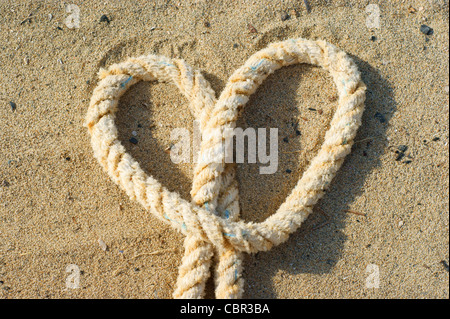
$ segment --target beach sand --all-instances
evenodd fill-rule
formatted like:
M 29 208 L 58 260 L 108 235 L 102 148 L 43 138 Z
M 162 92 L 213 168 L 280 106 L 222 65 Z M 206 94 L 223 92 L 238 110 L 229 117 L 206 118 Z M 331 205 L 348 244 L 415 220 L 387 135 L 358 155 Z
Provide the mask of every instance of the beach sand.
M 132 201 L 113 183 L 94 158 L 88 133 L 83 123 L 99 69 L 133 56 L 154 53 L 183 59 L 201 70 L 219 96 L 229 76 L 253 54 L 272 42 L 298 37 L 327 40 L 354 57 L 368 88 L 365 113 L 352 150 L 328 191 L 301 228 L 284 243 L 269 251 L 246 256 L 244 264 L 245 298 L 449 298 L 449 183 L 448 4 L 446 0 L 385 1 L 309 0 L 310 13 L 302 1 L 248 1 L 240 0 L 208 1 L 60 1 L 2 0 L 0 6 L 0 298 L 171 298 L 183 252 L 183 236 Z M 279 128 L 279 165 L 276 174 L 260 175 L 258 164 L 239 164 L 237 174 L 240 191 L 241 217 L 248 221 L 261 221 L 274 213 L 289 193 L 321 144 L 337 103 L 334 84 L 326 71 L 309 65 L 296 65 L 279 70 L 268 78 L 251 98 L 238 123 L 241 127 Z M 121 98 L 117 123 L 123 144 L 147 172 L 156 177 L 163 185 L 189 199 L 194 164 L 173 164 L 167 151 L 172 128 L 183 127 L 193 131 L 193 120 L 185 99 L 172 84 L 138 83 Z M 80 25 L 75 29 L 66 18 L 77 13 L 71 3 L 79 9 Z M 421 24 L 433 28 L 432 34 L 426 35 L 420 30 Z M 372 24 L 377 15 L 376 7 L 381 11 L 379 28 Z M 297 122 L 301 137 L 294 134 L 291 122 Z M 206 298 L 214 298 L 213 286 L 210 282 Z M 134 131 L 138 144 L 129 143 Z M 74 280 L 79 270 L 79 286 Z

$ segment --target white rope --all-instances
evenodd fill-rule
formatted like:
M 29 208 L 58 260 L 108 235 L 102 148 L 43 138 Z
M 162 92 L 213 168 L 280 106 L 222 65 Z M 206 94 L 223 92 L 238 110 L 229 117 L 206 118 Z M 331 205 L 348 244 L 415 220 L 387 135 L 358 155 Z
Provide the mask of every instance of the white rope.
M 86 120 L 95 156 L 114 182 L 121 186 L 130 197 L 138 201 L 150 212 L 186 235 L 185 248 L 174 297 L 181 298 L 199 298 L 203 296 L 205 283 L 209 277 L 209 271 L 215 248 L 219 259 L 216 269 L 216 298 L 240 298 L 243 292 L 242 265 L 242 252 L 253 253 L 267 250 L 287 240 L 288 236 L 298 228 L 311 212 L 314 205 L 323 195 L 351 148 L 363 113 L 366 88 L 354 63 L 348 55 L 334 46 L 323 41 L 313 41 L 302 39 L 293 39 L 282 42 L 274 43 L 251 56 L 242 67 L 235 71 L 218 99 L 199 71 L 188 66 L 185 61 L 152 55 L 129 59 L 99 72 L 100 81 L 93 92 Z M 329 71 L 337 87 L 339 102 L 320 150 L 283 204 L 279 208 L 276 213 L 260 223 L 246 223 L 239 219 L 238 193 L 234 165 L 225 163 L 224 132 L 235 127 L 238 114 L 265 78 L 279 68 L 298 63 L 306 63 L 320 66 Z M 170 192 L 151 176 L 147 175 L 127 152 L 118 139 L 117 129 L 114 121 L 119 99 L 130 86 L 142 80 L 149 81 L 173 82 L 188 100 L 194 117 L 200 122 L 202 138 L 199 162 L 195 167 L 191 202 L 182 199 L 178 193 Z

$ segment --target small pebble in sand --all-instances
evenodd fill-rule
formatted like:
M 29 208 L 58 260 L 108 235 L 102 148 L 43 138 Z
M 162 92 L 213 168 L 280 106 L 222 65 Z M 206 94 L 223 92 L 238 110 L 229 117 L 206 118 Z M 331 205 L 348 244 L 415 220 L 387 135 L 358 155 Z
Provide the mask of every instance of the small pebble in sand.
M 293 170 L 287 169 L 286 168 L 286 173 L 290 174 L 292 171 Z
M 432 35 L 434 32 L 434 30 L 430 27 L 426 25 L 421 25 L 420 30 L 423 34 L 428 35 Z
M 401 228 L 404 224 L 404 222 L 403 221 L 399 221 L 398 226 L 399 227 Z
M 129 142 L 136 145 L 138 142 L 139 141 L 135 138 L 133 137 L 129 139 Z
M 288 143 L 289 142 L 287 137 L 286 137 L 282 139 L 284 140 L 283 141 L 286 143 Z
M 171 143 L 164 151 L 168 154 L 170 154 L 171 151 L 174 145 Z
M 132 131 L 132 134 L 133 136 L 137 136 L 137 132 L 136 131 Z
M 233 49 L 234 47 L 235 49 L 239 47 L 240 46 L 236 43 L 234 43 L 233 45 Z
M 257 31 L 255 27 L 251 24 L 249 23 L 247 26 L 250 33 L 257 33 Z
M 281 14 L 281 19 L 282 21 L 286 21 L 286 20 L 290 19 L 290 17 L 288 13 L 284 12 Z
M 396 152 L 397 156 L 395 160 L 396 161 L 400 161 L 404 158 L 405 154 L 404 152 L 400 152 L 398 151 Z
M 110 23 L 110 19 L 105 15 L 102 15 L 100 18 L 100 22 L 107 22 L 108 24 Z
M 399 152 L 398 151 L 397 156 L 395 160 L 398 161 L 400 161 L 407 155 L 403 152 Z M 404 164 L 409 164 L 413 162 L 411 160 L 407 160 L 402 163 Z M 409 154 L 407 157 L 410 158 Z
M 106 251 L 107 250 L 107 246 L 105 242 L 101 239 L 99 237 L 98 242 L 98 243 L 100 247 L 103 251 Z
M 401 152 L 406 152 L 408 148 L 408 146 L 406 145 L 400 145 L 399 147 L 398 145 L 398 150 Z
M 12 101 L 9 102 L 12 112 L 13 111 L 17 110 L 16 109 L 16 104 Z
M 306 10 L 309 14 L 311 10 L 310 7 L 310 6 L 307 0 L 303 0 L 305 7 Z

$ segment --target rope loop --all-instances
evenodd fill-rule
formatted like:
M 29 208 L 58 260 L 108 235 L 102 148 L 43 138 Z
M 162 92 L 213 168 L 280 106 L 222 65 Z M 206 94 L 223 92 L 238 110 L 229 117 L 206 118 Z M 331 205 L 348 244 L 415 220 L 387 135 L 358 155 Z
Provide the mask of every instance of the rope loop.
M 354 62 L 347 54 L 336 47 L 321 40 L 313 41 L 299 38 L 274 43 L 254 54 L 238 69 L 233 73 L 218 99 L 200 71 L 189 66 L 182 60 L 150 55 L 133 58 L 99 71 L 100 80 L 92 95 L 85 124 L 90 134 L 94 155 L 107 173 L 131 198 L 141 203 L 147 210 L 185 235 L 185 250 L 174 296 L 178 298 L 198 298 L 203 296 L 214 250 L 220 258 L 216 270 L 216 298 L 240 298 L 243 291 L 242 266 L 242 254 L 268 250 L 284 241 L 296 230 L 312 211 L 313 207 L 322 196 L 350 151 L 359 126 L 364 108 L 366 87 Z M 276 213 L 260 223 L 245 222 L 239 219 L 238 185 L 235 180 L 235 165 L 225 163 L 224 132 L 235 127 L 239 112 L 264 80 L 279 68 L 300 63 L 306 63 L 319 66 L 330 72 L 338 91 L 339 103 L 326 133 L 323 145 L 283 204 L 279 208 Z M 195 168 L 190 202 L 181 198 L 179 194 L 169 191 L 154 178 L 146 174 L 135 159 L 128 154 L 118 138 L 117 128 L 114 121 L 120 97 L 133 85 L 140 81 L 173 82 L 187 99 L 193 116 L 199 121 L 202 138 L 198 162 Z

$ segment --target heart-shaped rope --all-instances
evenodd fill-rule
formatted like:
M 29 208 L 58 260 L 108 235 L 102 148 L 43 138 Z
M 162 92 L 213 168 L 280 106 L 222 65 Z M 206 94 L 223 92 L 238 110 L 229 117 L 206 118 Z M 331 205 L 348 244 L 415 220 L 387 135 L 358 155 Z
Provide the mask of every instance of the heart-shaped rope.
M 251 56 L 242 67 L 234 72 L 217 101 L 209 84 L 200 73 L 181 60 L 152 55 L 129 59 L 99 72 L 100 81 L 93 92 L 86 120 L 95 156 L 114 182 L 121 186 L 131 199 L 135 199 L 153 214 L 185 234 L 185 253 L 180 268 L 174 298 L 199 298 L 203 296 L 205 283 L 208 278 L 212 257 L 216 248 L 219 259 L 216 269 L 216 298 L 240 298 L 243 292 L 242 265 L 242 252 L 253 253 L 266 250 L 285 241 L 296 230 L 312 211 L 314 204 L 320 199 L 351 149 L 363 113 L 366 88 L 354 62 L 346 53 L 323 41 L 314 41 L 298 38 L 272 44 Z M 306 63 L 320 66 L 329 71 L 337 87 L 339 102 L 320 150 L 283 204 L 279 208 L 276 213 L 260 223 L 245 222 L 239 219 L 239 210 L 237 184 L 234 179 L 235 169 L 233 165 L 225 163 L 225 144 L 226 132 L 234 128 L 240 111 L 265 78 L 279 68 L 298 63 Z M 187 98 L 194 117 L 199 120 L 202 139 L 198 163 L 195 168 L 191 202 L 182 199 L 179 194 L 169 191 L 155 179 L 144 172 L 136 160 L 129 155 L 119 140 L 116 126 L 114 121 L 119 99 L 129 87 L 142 80 L 149 81 L 173 82 Z

